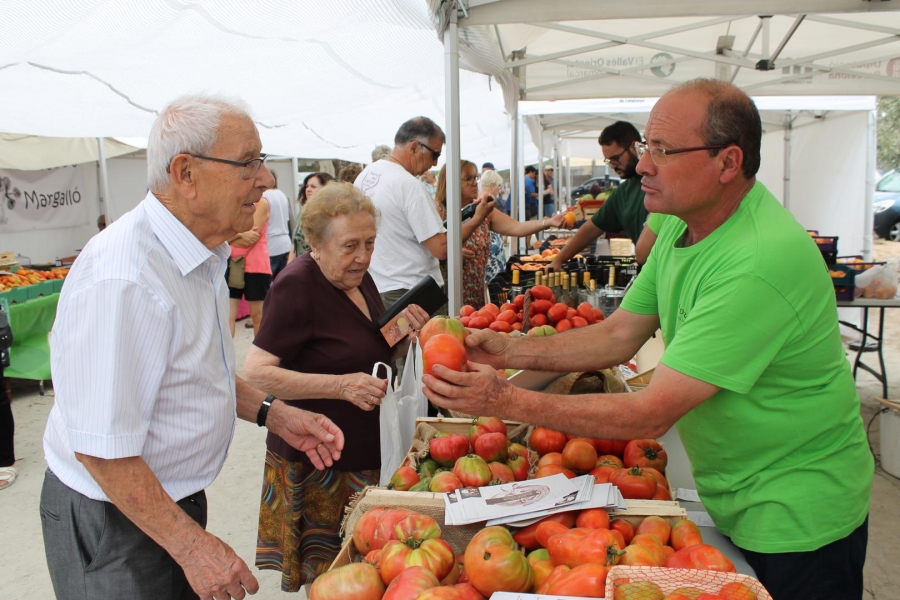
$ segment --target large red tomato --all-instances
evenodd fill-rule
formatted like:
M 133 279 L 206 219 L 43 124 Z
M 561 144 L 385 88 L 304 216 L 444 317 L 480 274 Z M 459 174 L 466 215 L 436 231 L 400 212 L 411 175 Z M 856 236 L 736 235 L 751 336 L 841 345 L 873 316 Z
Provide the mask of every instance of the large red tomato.
M 471 584 L 482 594 L 487 597 L 498 591 L 521 592 L 531 591 L 534 573 L 526 557 L 518 550 L 511 534 L 506 528 L 495 526 L 483 529 L 474 536 L 467 547 L 465 554 L 465 571 Z
M 432 458 L 441 466 L 447 468 L 451 468 L 455 463 L 457 459 L 467 455 L 469 448 L 469 442 L 466 437 L 460 434 L 454 434 L 438 433 L 429 443 L 429 452 Z
M 510 483 L 517 481 L 515 474 L 510 466 L 502 462 L 489 462 L 488 466 L 491 471 L 492 475 L 491 483 Z
M 566 443 L 562 453 L 562 465 L 566 468 L 570 469 L 578 473 L 586 473 L 596 467 L 597 459 L 597 454 L 595 449 L 588 439 L 576 438 Z
M 469 441 L 473 448 L 478 438 L 487 433 L 502 433 L 505 437 L 507 434 L 507 426 L 502 420 L 496 417 L 479 417 L 474 419 L 470 428 L 469 437 Z
M 352 563 L 327 572 L 316 578 L 310 590 L 309 600 L 339 600 L 350 598 L 357 600 L 382 600 L 385 590 L 385 586 L 376 568 L 369 564 L 363 563 Z
M 576 519 L 576 526 L 580 528 L 597 529 L 610 529 L 610 521 L 609 514 L 605 509 L 599 508 L 594 508 L 581 511 Z
M 650 549 L 645 546 L 638 544 L 632 544 L 626 546 L 620 558 L 619 565 L 630 566 L 643 566 L 658 567 L 665 563 L 659 563 Z
M 624 519 L 613 519 L 610 523 L 610 529 L 619 531 L 621 533 L 626 544 L 630 544 L 635 534 L 635 529 L 633 525 Z
M 432 572 L 439 581 L 448 575 L 454 566 L 455 556 L 451 547 L 444 539 L 427 539 L 421 542 L 412 540 L 406 543 L 395 540 L 390 541 L 382 550 L 380 561 L 381 577 L 385 584 L 389 584 L 405 569 L 412 566 L 421 566 Z
M 513 535 L 514 540 L 520 545 L 526 549 L 532 550 L 541 547 L 536 537 L 536 530 L 541 523 L 551 521 L 563 524 L 567 528 L 572 528 L 575 524 L 576 515 L 572 512 L 565 512 L 551 515 L 521 529 Z
M 605 565 L 590 563 L 573 568 L 551 584 L 545 594 L 552 596 L 575 596 L 589 598 L 604 598 L 608 569 Z
M 736 572 L 735 566 L 727 557 L 714 547 L 706 544 L 698 544 L 678 551 L 667 560 L 665 564 L 666 568 L 682 568 L 728 572 Z
M 473 443 L 473 448 L 476 454 L 486 461 L 491 462 L 498 461 L 502 462 L 507 461 L 509 441 L 505 433 L 496 432 L 481 434 Z
M 440 538 L 442 534 L 440 527 L 433 517 L 418 513 L 413 513 L 396 524 L 394 531 L 394 538 L 404 543 L 411 539 L 421 541 L 427 539 L 433 539 Z
M 439 586 L 439 581 L 431 571 L 419 566 L 412 566 L 401 572 L 391 583 L 387 588 L 382 600 L 415 600 L 423 592 L 428 589 Z
M 591 439 L 599 455 L 613 455 L 619 457 L 623 457 L 624 450 L 628 443 L 628 440 Z
M 623 461 L 626 467 L 650 467 L 664 473 L 667 465 L 667 454 L 657 440 L 649 439 L 630 440 L 625 448 L 624 452 Z
M 622 550 L 616 537 L 609 530 L 597 529 L 574 528 L 551 537 L 546 547 L 555 565 L 564 565 L 573 568 L 583 564 L 594 563 L 610 566 L 617 564 L 620 549 Z
M 551 452 L 557 452 L 561 453 L 566 444 L 567 440 L 565 434 L 554 430 L 542 427 L 536 427 L 532 432 L 528 442 L 530 448 L 542 456 Z
M 535 589 L 535 593 L 541 595 L 546 594 L 550 586 L 561 579 L 567 573 L 572 569 L 564 565 L 558 565 L 553 570 L 544 580 L 542 584 Z
M 394 538 L 394 529 L 397 523 L 413 513 L 412 511 L 402 508 L 395 508 L 375 507 L 364 514 L 359 518 L 354 526 L 352 537 L 355 547 L 359 553 L 365 555 L 374 550 L 381 549 L 389 541 Z
M 435 375 L 432 371 L 435 365 L 441 365 L 455 371 L 465 372 L 467 368 L 466 350 L 462 342 L 454 336 L 447 334 L 434 334 L 423 347 L 423 362 L 424 374 Z
M 617 469 L 610 477 L 610 483 L 618 487 L 624 498 L 631 499 L 652 499 L 656 491 L 657 483 L 655 479 L 649 474 L 637 467 L 629 469 Z
M 423 347 L 432 336 L 439 334 L 447 334 L 452 336 L 463 342 L 468 333 L 465 327 L 459 319 L 446 316 L 435 316 L 428 321 L 421 329 L 418 336 L 419 344 Z
M 550 287 L 540 285 L 536 285 L 529 289 L 534 299 L 550 301 L 553 297 L 553 293 Z

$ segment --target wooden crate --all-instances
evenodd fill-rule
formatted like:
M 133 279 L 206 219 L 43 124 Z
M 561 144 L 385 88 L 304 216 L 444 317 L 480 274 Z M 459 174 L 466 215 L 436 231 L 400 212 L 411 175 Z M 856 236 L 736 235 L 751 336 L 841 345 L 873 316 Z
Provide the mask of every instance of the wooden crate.
M 365 512 L 379 506 L 400 507 L 426 514 L 435 519 L 441 527 L 444 539 L 450 544 L 456 554 L 464 552 L 468 543 L 475 534 L 484 528 L 484 523 L 479 523 L 460 526 L 444 526 L 444 501 L 441 494 L 426 492 L 400 492 L 371 487 L 365 489 L 356 499 L 342 525 L 344 542 L 341 550 L 331 565 L 330 570 L 361 560 L 360 556 L 352 542 L 352 533 L 354 525 Z M 663 517 L 671 524 L 678 520 L 687 518 L 687 512 L 676 502 L 670 502 L 639 500 L 626 500 L 627 509 L 610 511 L 610 517 L 624 519 L 637 526 L 643 518 L 653 515 Z

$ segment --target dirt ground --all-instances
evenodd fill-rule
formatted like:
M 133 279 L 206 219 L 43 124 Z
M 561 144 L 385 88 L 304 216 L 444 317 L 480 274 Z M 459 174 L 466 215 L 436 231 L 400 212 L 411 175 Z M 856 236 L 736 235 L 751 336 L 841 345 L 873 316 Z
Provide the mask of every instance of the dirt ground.
M 38 511 L 39 495 L 45 468 L 41 440 L 53 396 L 39 396 L 35 382 L 15 381 L 13 388 L 13 408 L 17 424 L 16 447 L 20 476 L 14 487 L 0 493 L 0 513 L 4 518 L 4 531 L 0 538 L 0 598 L 12 600 L 42 600 L 52 598 L 53 593 L 45 561 Z M 264 431 L 252 424 L 239 420 L 229 456 L 219 477 L 209 489 L 209 530 L 230 544 L 243 559 L 252 565 L 255 552 L 255 540 L 264 451 Z M 885 472 L 879 464 L 873 486 L 867 559 L 865 573 L 866 600 L 888 600 L 900 597 L 900 574 L 896 567 L 896 558 L 900 553 L 900 480 Z M 886 314 L 884 355 L 892 396 L 900 396 L 900 310 L 888 310 Z M 882 395 L 881 384 L 867 373 L 860 372 L 857 380 L 861 403 L 861 414 L 867 426 L 871 422 L 869 438 L 876 456 L 880 451 L 879 440 L 880 424 L 878 418 L 872 419 L 880 407 L 873 399 Z M 280 573 L 252 568 L 262 588 L 255 598 L 269 599 L 287 597 L 280 591 Z M 236 341 L 236 352 L 240 365 L 252 340 L 252 332 L 239 325 Z M 900 243 L 877 241 L 875 247 L 875 258 L 881 260 L 900 255 Z M 865 354 L 870 364 L 875 363 L 873 354 Z

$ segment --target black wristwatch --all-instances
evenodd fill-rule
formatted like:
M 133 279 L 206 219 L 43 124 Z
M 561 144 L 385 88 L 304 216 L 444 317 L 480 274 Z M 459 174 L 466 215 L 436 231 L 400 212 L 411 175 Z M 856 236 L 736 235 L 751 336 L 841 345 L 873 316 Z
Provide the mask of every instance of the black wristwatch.
M 258 426 L 263 427 L 265 426 L 268 412 L 272 404 L 276 399 L 276 397 L 272 395 L 268 395 L 263 401 L 261 405 L 256 418 L 256 422 Z

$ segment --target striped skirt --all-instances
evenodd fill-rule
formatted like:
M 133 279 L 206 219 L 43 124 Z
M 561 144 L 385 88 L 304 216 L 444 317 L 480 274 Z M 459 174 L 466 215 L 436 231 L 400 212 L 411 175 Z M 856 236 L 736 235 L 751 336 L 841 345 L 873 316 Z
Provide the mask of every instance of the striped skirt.
M 372 470 L 349 472 L 326 469 L 320 471 L 304 463 L 289 461 L 267 450 L 266 456 L 259 522 L 256 565 L 260 569 L 280 570 L 282 574 L 281 591 L 296 592 L 305 584 L 311 584 L 316 577 L 327 570 L 341 549 L 340 525 L 350 497 L 369 485 L 378 485 L 380 470 Z

